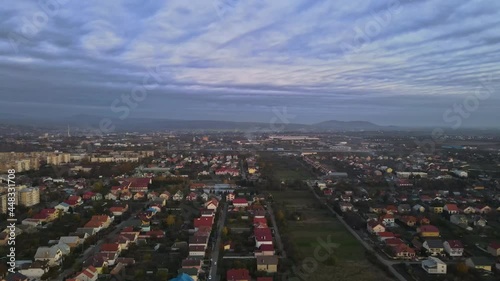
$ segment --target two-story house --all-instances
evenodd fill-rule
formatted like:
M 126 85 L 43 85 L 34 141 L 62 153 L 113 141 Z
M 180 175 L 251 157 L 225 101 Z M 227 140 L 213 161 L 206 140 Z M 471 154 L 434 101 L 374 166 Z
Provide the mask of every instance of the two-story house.
M 451 257 L 460 257 L 463 255 L 464 249 L 462 242 L 458 240 L 448 240 L 443 243 L 444 248 L 447 254 Z

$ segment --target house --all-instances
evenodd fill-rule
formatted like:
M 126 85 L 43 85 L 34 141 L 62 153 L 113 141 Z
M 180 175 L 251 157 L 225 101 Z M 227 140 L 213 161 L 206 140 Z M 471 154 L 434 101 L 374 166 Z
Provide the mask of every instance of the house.
M 412 211 L 416 213 L 421 213 L 425 212 L 426 208 L 421 205 L 417 204 L 412 207 Z
M 112 193 L 108 193 L 105 197 L 106 200 L 118 200 L 119 196 L 119 195 Z
M 228 241 L 224 243 L 223 246 L 224 251 L 233 251 L 234 249 L 234 243 L 230 241 Z
M 60 245 L 62 243 L 67 245 L 71 248 L 75 248 L 76 247 L 82 243 L 82 240 L 77 236 L 61 236 L 59 240 Z
M 8 275 L 7 275 L 5 279 L 2 279 L 2 281 L 4 280 L 7 281 L 29 281 L 29 279 L 28 277 L 24 275 L 19 272 L 14 272 L 16 273 L 12 273 Z
M 455 214 L 450 216 L 450 222 L 456 225 L 468 226 L 468 219 L 465 215 L 459 214 Z
M 442 206 L 432 206 L 428 208 L 430 209 L 429 210 L 436 214 L 440 214 L 444 212 L 444 207 Z
M 452 214 L 456 214 L 460 212 L 460 210 L 456 204 L 446 204 L 444 207 L 444 211 L 451 215 Z
M 122 182 L 122 186 L 127 188 L 128 189 L 133 193 L 143 192 L 146 193 L 148 192 L 148 185 L 152 183 L 152 179 L 150 178 L 132 178 L 130 179 L 125 180 L 127 181 Z
M 377 221 L 371 221 L 367 223 L 367 228 L 368 232 L 373 233 L 385 232 L 385 226 Z
M 50 267 L 48 265 L 46 261 L 35 261 L 35 262 L 28 264 L 21 265 L 18 271 L 21 275 L 22 274 L 27 277 L 31 280 L 41 280 L 41 276 L 42 276 L 49 271 Z
M 212 198 L 211 200 L 207 201 L 204 205 L 206 209 L 215 210 L 218 208 L 219 202 L 216 198 Z
M 203 257 L 205 256 L 205 252 L 206 250 L 205 246 L 193 245 L 189 245 L 189 256 L 199 256 Z
M 151 192 L 147 194 L 147 199 L 149 200 L 153 200 L 158 198 L 159 196 L 157 192 Z
M 91 256 L 86 260 L 84 261 L 82 265 L 86 267 L 88 267 L 92 266 L 96 269 L 98 274 L 103 274 L 103 269 L 109 266 L 108 261 L 108 260 L 106 256 L 105 257 L 106 254 L 102 255 L 97 255 Z
M 413 259 L 416 255 L 415 250 L 407 245 L 403 243 L 399 244 L 398 244 L 391 247 L 391 250 L 393 257 L 400 259 Z
M 353 211 L 354 209 L 354 208 L 353 204 L 352 204 L 348 202 L 340 202 L 339 205 L 340 209 L 342 212 Z
M 96 193 L 90 198 L 94 201 L 104 200 L 103 199 L 103 195 L 100 193 Z
M 226 201 L 231 202 L 235 199 L 235 194 L 233 193 L 228 193 L 226 196 Z
M 59 204 L 54 207 L 55 210 L 56 208 L 56 210 L 61 212 L 66 213 L 68 212 L 70 207 L 73 207 L 71 206 L 67 203 L 65 202 L 63 202 Z
M 204 193 L 201 194 L 200 197 L 204 202 L 208 201 L 210 197 L 209 194 L 208 194 L 204 192 Z
M 231 269 L 227 271 L 226 276 L 227 281 L 250 281 L 251 279 L 249 272 L 247 269 Z
M 375 234 L 378 236 L 378 240 L 380 241 L 384 241 L 388 239 L 395 238 L 395 234 L 391 232 L 379 232 Z
M 476 209 L 476 213 L 482 214 L 486 214 L 490 213 L 492 209 L 488 206 L 478 206 Z
M 184 197 L 184 196 L 183 192 L 179 190 L 179 191 L 176 192 L 172 198 L 175 201 L 182 201 Z
M 469 206 L 467 207 L 466 207 L 461 211 L 465 214 L 474 214 L 476 212 L 476 208 L 472 207 L 473 206 Z
M 444 248 L 447 254 L 451 257 L 460 257 L 463 255 L 464 249 L 462 242 L 459 240 L 448 240 L 443 243 Z
M 200 270 L 203 263 L 203 261 L 202 257 L 189 257 L 183 260 L 182 261 L 182 268 L 194 268 Z
M 133 195 L 132 194 L 132 193 L 127 190 L 128 191 L 123 191 L 120 195 L 120 200 L 124 200 L 126 201 L 131 200 Z
M 383 207 L 379 206 L 370 206 L 369 211 L 369 212 L 379 214 L 377 213 L 381 213 L 383 209 Z
M 190 192 L 187 196 L 186 194 L 186 200 L 189 201 L 193 201 L 197 200 L 198 196 L 198 194 L 194 192 Z
M 403 214 L 411 212 L 411 206 L 408 204 L 400 204 L 397 209 L 397 210 L 399 214 Z
M 113 215 L 114 216 L 119 216 L 124 215 L 122 214 L 128 210 L 128 204 L 124 205 L 126 206 L 114 206 L 109 209 L 109 210 Z
M 487 220 L 480 216 L 476 216 L 473 218 L 473 222 L 474 226 L 481 227 L 485 227 L 487 224 Z
M 399 220 L 404 224 L 409 227 L 413 227 L 415 226 L 417 222 L 417 218 L 413 216 L 401 216 Z
M 214 210 L 206 209 L 202 209 L 200 212 L 202 217 L 211 217 L 215 216 Z
M 110 227 L 109 226 L 113 220 L 108 216 L 106 215 L 95 215 L 93 216 L 92 216 L 91 220 L 84 225 L 85 228 L 92 228 L 96 230 L 97 232 L 104 228 Z
M 423 242 L 423 248 L 432 256 L 444 255 L 444 246 L 442 241 L 437 239 L 429 239 Z
M 63 255 L 60 249 L 56 247 L 39 247 L 36 252 L 34 259 L 36 261 L 47 261 L 47 264 L 51 267 L 58 266 L 61 260 Z
M 161 198 L 167 200 L 169 200 L 171 196 L 170 192 L 166 191 L 163 192 L 163 193 L 158 196 Z
M 489 271 L 491 272 L 492 271 L 492 267 L 494 263 L 494 261 L 489 259 L 490 258 L 482 257 L 473 257 L 466 259 L 466 261 L 465 262 L 468 267 L 480 270 Z
M 120 244 L 118 243 L 106 243 L 101 245 L 99 253 L 119 253 L 121 250 Z
M 418 229 L 417 227 L 417 231 L 421 237 L 439 237 L 440 235 L 439 229 L 436 227 L 432 225 L 421 225 Z
M 142 199 L 146 198 L 146 194 L 143 192 L 138 192 L 133 195 L 133 200 L 144 200 Z
M 383 243 L 384 242 L 386 246 L 392 247 L 405 243 L 400 239 L 395 237 L 391 237 L 389 238 L 383 239 Z
M 96 194 L 93 192 L 89 191 L 85 193 L 82 196 L 83 199 L 85 200 L 89 200 Z
M 208 216 L 206 217 L 202 217 L 194 219 L 194 226 L 195 228 L 199 228 L 206 227 L 211 228 L 214 222 L 214 217 Z
M 447 272 L 447 265 L 441 260 L 437 258 L 433 257 L 430 257 L 425 260 L 423 260 L 421 265 L 424 270 L 429 274 L 446 274 Z
M 272 256 L 275 254 L 275 250 L 273 245 L 271 244 L 272 245 L 267 244 L 269 245 L 262 245 L 257 249 L 254 252 L 255 256 Z
M 387 227 L 391 227 L 395 226 L 395 219 L 393 214 L 389 213 L 386 214 L 380 218 L 382 222 L 383 225 Z
M 487 249 L 488 253 L 496 257 L 500 256 L 500 243 L 496 242 L 492 242 L 488 245 Z
M 263 271 L 269 273 L 275 273 L 277 272 L 278 260 L 279 260 L 277 256 L 260 256 L 256 258 L 257 262 L 257 271 Z
M 324 189 L 323 192 L 324 196 L 332 196 L 333 194 L 333 189 L 327 188 L 328 189 Z
M 263 245 L 273 245 L 273 238 L 271 230 L 268 228 L 255 228 L 254 231 L 254 236 L 256 244 L 257 249 L 258 248 Z
M 234 207 L 237 208 L 245 208 L 249 206 L 247 199 L 243 198 L 234 198 L 232 202 Z
M 60 212 L 53 208 L 54 209 L 42 209 L 39 213 L 34 215 L 33 218 L 38 220 L 41 222 L 48 222 L 53 221 L 57 218 L 60 213 Z
M 396 206 L 392 205 L 388 205 L 382 210 L 387 214 L 394 214 L 398 213 L 398 208 Z
M 266 218 L 258 217 L 254 217 L 253 220 L 253 226 L 257 228 L 266 228 L 268 227 L 267 223 L 267 219 Z
M 97 269 L 93 266 L 89 266 L 84 269 L 73 278 L 74 280 L 83 281 L 96 281 L 98 278 L 98 273 Z

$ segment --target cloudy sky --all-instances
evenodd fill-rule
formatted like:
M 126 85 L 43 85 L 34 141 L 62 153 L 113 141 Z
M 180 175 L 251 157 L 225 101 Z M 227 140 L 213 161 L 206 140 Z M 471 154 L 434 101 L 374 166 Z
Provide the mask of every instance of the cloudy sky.
M 64 117 L 80 114 L 126 118 L 140 117 L 250 121 L 267 121 L 275 116 L 276 109 L 289 115 L 294 123 L 310 123 L 333 119 L 340 120 L 368 120 L 379 124 L 450 126 L 459 119 L 466 126 L 496 126 L 500 115 L 499 79 L 500 69 L 500 1 L 496 0 L 341 0 L 272 0 L 190 0 L 131 0 L 81 1 L 71 0 L 23 1 L 4 1 L 0 9 L 0 119 L 13 116 L 46 117 Z

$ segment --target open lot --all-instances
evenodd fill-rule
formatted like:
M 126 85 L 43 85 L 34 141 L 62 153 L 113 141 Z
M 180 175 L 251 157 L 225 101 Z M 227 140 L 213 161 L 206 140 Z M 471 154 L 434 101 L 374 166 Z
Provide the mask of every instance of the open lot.
M 323 209 L 319 206 L 317 201 L 309 191 L 287 191 L 285 192 L 272 192 L 275 202 L 279 205 L 283 205 L 285 210 L 296 211 L 300 211 L 302 215 L 301 221 L 287 221 L 287 228 L 283 231 L 281 231 L 283 236 L 287 236 L 292 244 L 296 255 L 302 258 L 311 258 L 315 259 L 315 250 L 322 247 L 320 241 L 330 241 L 339 245 L 333 254 L 335 262 L 335 265 L 327 265 L 319 261 L 317 269 L 309 275 L 310 280 L 391 280 L 384 272 L 368 261 L 365 257 L 365 250 L 353 236 L 344 228 L 342 224 L 325 209 Z M 325 253 L 324 249 L 320 255 Z
M 271 176 L 277 180 L 281 181 L 285 181 L 302 180 L 316 178 L 312 171 L 299 162 L 296 157 L 290 156 L 279 156 L 278 154 L 270 152 L 265 152 L 260 154 L 261 159 L 259 160 L 262 164 L 262 171 L 263 175 Z

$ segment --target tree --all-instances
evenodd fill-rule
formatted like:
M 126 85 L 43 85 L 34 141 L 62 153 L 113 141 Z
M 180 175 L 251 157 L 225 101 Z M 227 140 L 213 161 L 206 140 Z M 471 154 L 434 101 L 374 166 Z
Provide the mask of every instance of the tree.
M 166 271 L 162 270 L 158 270 L 156 274 L 156 276 L 157 276 L 159 280 L 167 280 L 168 278 L 168 273 Z
M 460 275 L 466 275 L 468 272 L 468 266 L 463 262 L 459 262 L 461 263 L 458 263 L 456 267 L 457 271 Z
M 173 215 L 168 215 L 166 219 L 166 223 L 169 227 L 170 226 L 174 225 L 176 221 L 176 217 Z
M 222 231 L 222 233 L 224 237 L 228 235 L 229 231 L 228 227 L 224 227 Z
M 137 269 L 134 274 L 135 280 L 144 280 L 145 275 L 145 271 L 142 269 Z
M 93 192 L 102 192 L 104 187 L 103 183 L 101 181 L 97 181 L 99 182 L 94 183 L 93 187 L 92 191 L 93 189 Z
M 279 210 L 276 215 L 277 219 L 281 221 L 283 221 L 285 217 L 285 216 L 282 210 Z
M 5 263 L 1 262 L 3 263 L 0 263 L 0 277 L 5 276 L 7 274 L 8 270 L 7 265 L 6 267 Z

